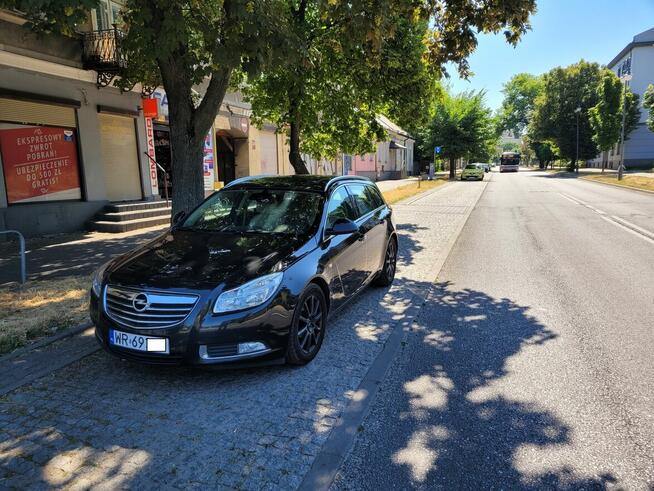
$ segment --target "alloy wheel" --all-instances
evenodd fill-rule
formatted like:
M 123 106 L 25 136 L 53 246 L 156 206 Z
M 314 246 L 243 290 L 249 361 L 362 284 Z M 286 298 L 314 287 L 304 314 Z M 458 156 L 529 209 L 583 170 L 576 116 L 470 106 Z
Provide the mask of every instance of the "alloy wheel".
M 388 245 L 385 257 L 385 261 L 384 268 L 387 275 L 390 279 L 394 278 L 395 271 L 396 267 L 396 248 L 395 241 L 391 240 Z
M 321 300 L 315 294 L 311 294 L 305 298 L 300 311 L 297 333 L 298 343 L 301 350 L 306 354 L 312 353 L 315 349 L 319 342 L 321 332 L 323 329 L 324 323 Z

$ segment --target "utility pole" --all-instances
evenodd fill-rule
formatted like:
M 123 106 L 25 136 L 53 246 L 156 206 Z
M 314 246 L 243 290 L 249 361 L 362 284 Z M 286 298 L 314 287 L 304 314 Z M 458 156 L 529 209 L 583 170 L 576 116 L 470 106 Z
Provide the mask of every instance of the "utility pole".
M 574 112 L 575 112 L 576 116 L 576 150 L 575 167 L 575 171 L 578 175 L 579 171 L 579 119 L 582 109 L 581 107 L 577 107 Z
M 624 172 L 624 155 L 625 151 L 624 146 L 625 135 L 626 113 L 627 84 L 632 78 L 632 74 L 626 74 L 620 77 L 624 87 L 623 93 L 622 114 L 621 136 L 620 141 L 620 161 L 618 169 L 618 180 L 622 180 Z

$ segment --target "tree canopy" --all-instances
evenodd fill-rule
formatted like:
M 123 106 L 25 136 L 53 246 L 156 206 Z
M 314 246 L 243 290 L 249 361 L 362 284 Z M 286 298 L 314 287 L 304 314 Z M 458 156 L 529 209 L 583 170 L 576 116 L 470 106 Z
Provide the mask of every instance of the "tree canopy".
M 654 132 L 654 85 L 650 84 L 647 88 L 644 95 L 643 100 L 643 107 L 648 110 L 648 114 L 647 125 L 650 131 Z
M 638 95 L 625 88 L 614 72 L 605 69 L 602 74 L 601 80 L 597 88 L 598 104 L 589 110 L 590 123 L 594 132 L 593 139 L 600 151 L 607 151 L 621 139 L 623 108 L 625 112 L 625 141 L 637 125 L 640 118 L 639 101 Z
M 541 77 L 532 75 L 527 73 L 520 73 L 515 75 L 505 84 L 502 90 L 504 97 L 500 111 L 500 118 L 502 129 L 511 131 L 516 134 L 520 135 L 524 134 L 529 123 L 531 114 L 534 109 L 537 97 L 543 93 L 543 80 Z
M 370 2 L 331 0 L 324 2 L 308 0 L 208 0 L 201 1 L 127 0 L 123 16 L 128 31 L 121 47 L 128 62 L 117 83 L 124 88 L 130 88 L 138 81 L 150 86 L 162 85 L 168 95 L 173 163 L 173 212 L 187 211 L 204 198 L 202 169 L 203 143 L 228 87 L 242 80 L 234 75 L 247 74 L 247 80 L 255 81 L 263 74 L 274 82 L 258 87 L 264 101 L 254 104 L 275 120 L 282 117 L 282 109 L 299 116 L 304 129 L 317 122 L 315 137 L 308 135 L 308 148 L 320 152 L 332 152 L 331 139 L 336 135 L 340 144 L 360 143 L 360 134 L 367 138 L 380 135 L 370 116 L 380 107 L 378 99 L 369 99 L 372 90 L 360 90 L 361 80 L 374 83 L 387 97 L 389 115 L 403 116 L 402 97 L 406 102 L 408 88 L 426 81 L 420 70 L 426 66 L 440 75 L 446 62 L 453 62 L 462 76 L 469 74 L 467 59 L 476 47 L 478 33 L 503 32 L 508 43 L 516 44 L 529 27 L 528 21 L 536 6 L 536 0 L 513 0 L 499 3 L 495 0 L 380 0 Z M 72 34 L 87 17 L 89 10 L 98 6 L 98 0 L 0 0 L 0 6 L 24 11 L 35 30 Z M 290 135 L 293 149 L 299 150 L 300 132 Z M 197 102 L 194 87 L 200 84 L 206 88 Z M 388 86 L 369 77 L 387 77 Z M 280 89 L 285 81 L 290 82 L 285 91 Z M 409 76 L 400 75 L 406 69 Z
M 441 156 L 450 161 L 450 177 L 454 178 L 454 163 L 457 158 L 464 158 L 481 157 L 485 160 L 489 160 L 489 148 L 494 145 L 497 140 L 496 126 L 491 111 L 484 103 L 484 91 L 476 92 L 472 91 L 454 95 L 445 89 L 438 97 L 435 104 L 431 120 L 426 127 L 422 137 L 423 145 L 432 152 L 435 147 L 441 147 Z

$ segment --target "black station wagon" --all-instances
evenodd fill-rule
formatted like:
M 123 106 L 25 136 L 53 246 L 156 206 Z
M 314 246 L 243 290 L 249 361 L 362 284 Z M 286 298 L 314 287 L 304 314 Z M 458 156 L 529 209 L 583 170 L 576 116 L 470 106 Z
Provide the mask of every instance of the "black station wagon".
M 370 283 L 387 287 L 394 279 L 398 246 L 392 213 L 375 184 L 363 177 L 276 176 L 240 178 L 212 195 L 188 215 L 180 214 L 174 217 L 172 227 L 164 234 L 143 246 L 104 265 L 95 273 L 91 290 L 90 310 L 99 343 L 108 351 L 122 358 L 157 364 L 220 364 L 245 365 L 285 361 L 292 364 L 305 364 L 314 358 L 322 345 L 329 316 Z

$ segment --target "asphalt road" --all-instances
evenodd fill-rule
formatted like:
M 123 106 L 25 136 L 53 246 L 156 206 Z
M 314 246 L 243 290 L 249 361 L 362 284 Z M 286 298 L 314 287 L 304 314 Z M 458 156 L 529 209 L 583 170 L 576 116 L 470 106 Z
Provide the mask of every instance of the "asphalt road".
M 417 323 L 393 364 L 350 455 L 333 485 L 333 489 L 512 489 L 605 489 L 654 490 L 654 241 L 646 235 L 654 232 L 654 196 L 572 179 L 554 178 L 539 172 L 501 174 L 494 172 L 445 264 Z

